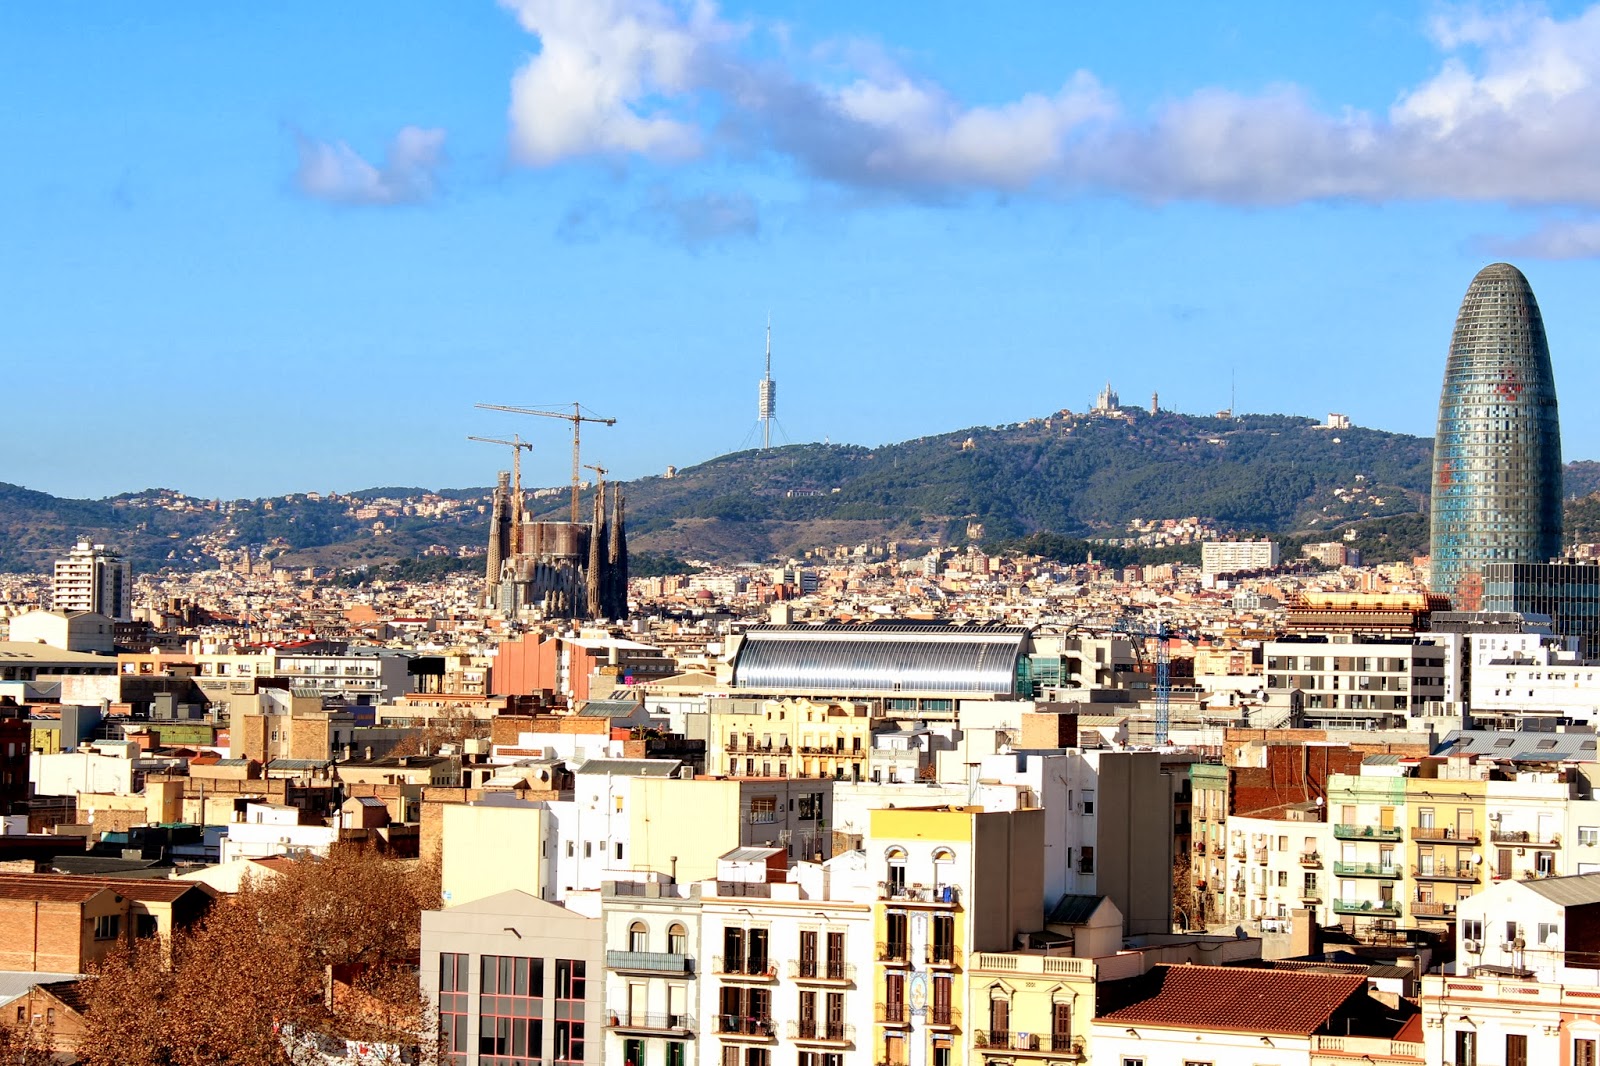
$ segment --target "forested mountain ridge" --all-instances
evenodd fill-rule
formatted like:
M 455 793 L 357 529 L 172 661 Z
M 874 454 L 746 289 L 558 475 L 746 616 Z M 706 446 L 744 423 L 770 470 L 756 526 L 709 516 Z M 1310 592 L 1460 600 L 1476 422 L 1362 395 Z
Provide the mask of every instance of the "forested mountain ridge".
M 1308 418 L 1267 414 L 1222 418 L 1127 410 L 1114 417 L 1062 414 L 1007 425 L 978 427 L 872 448 L 853 445 L 805 444 L 728 454 L 682 470 L 625 483 L 630 540 L 635 548 L 726 561 L 755 561 L 805 548 L 891 537 L 959 543 L 975 534 L 992 543 L 1043 531 L 1077 538 L 1122 536 L 1131 520 L 1202 516 L 1225 530 L 1306 534 L 1425 511 L 1431 464 L 1431 440 L 1368 428 L 1328 429 Z M 149 490 L 101 500 L 69 500 L 0 483 L 0 569 L 41 570 L 78 535 L 88 535 L 127 551 L 138 568 L 210 566 L 220 554 L 250 548 L 296 563 L 335 565 L 413 558 L 430 546 L 479 545 L 487 536 L 486 489 L 432 490 L 452 503 L 447 509 L 413 507 L 430 490 L 392 487 L 329 496 L 299 494 L 267 500 L 200 501 L 171 490 Z M 1567 494 L 1584 497 L 1600 487 L 1600 463 L 1580 461 L 1567 465 Z M 1600 538 L 1600 500 L 1568 506 L 1582 539 Z M 535 515 L 558 519 L 566 514 L 565 492 L 547 492 L 534 501 Z M 1395 521 L 1389 527 L 1404 534 L 1408 551 L 1426 523 Z

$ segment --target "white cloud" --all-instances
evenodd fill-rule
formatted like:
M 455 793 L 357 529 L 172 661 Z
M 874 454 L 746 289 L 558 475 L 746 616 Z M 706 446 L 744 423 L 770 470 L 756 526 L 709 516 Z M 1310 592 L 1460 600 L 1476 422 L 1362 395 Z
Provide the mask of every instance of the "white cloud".
M 373 165 L 343 141 L 329 142 L 297 134 L 299 162 L 295 178 L 296 187 L 307 197 L 344 205 L 392 205 L 418 203 L 433 197 L 437 186 L 437 171 L 443 161 L 444 130 L 404 126 L 388 146 L 382 167 Z
M 540 48 L 512 78 L 510 113 L 512 144 L 518 160 L 544 166 L 572 156 L 619 153 L 674 158 L 692 157 L 700 150 L 701 136 L 695 123 L 651 106 L 652 99 L 679 100 L 693 89 L 702 51 L 732 30 L 709 7 L 699 6 L 686 13 L 653 0 L 502 0 L 517 16 L 522 26 L 539 38 Z
M 512 84 L 511 137 L 517 159 L 536 166 L 584 156 L 642 156 L 665 162 L 765 153 L 837 186 L 916 197 L 1036 190 L 1050 195 L 1109 194 L 1157 201 L 1196 200 L 1248 206 L 1325 200 L 1395 201 L 1445 199 L 1600 209 L 1600 31 L 1600 5 L 1565 21 L 1526 5 L 1487 15 L 1477 8 L 1448 9 L 1423 28 L 1440 52 L 1434 72 L 1397 92 L 1392 106 L 1382 111 L 1327 107 L 1291 83 L 1248 94 L 1204 86 L 1145 115 L 1130 115 L 1092 73 L 1079 71 L 1060 89 L 982 105 L 964 104 L 939 85 L 906 72 L 887 51 L 844 43 L 829 53 L 849 68 L 831 78 L 800 73 L 811 63 L 750 58 L 751 29 L 727 21 L 707 2 L 676 4 L 668 0 L 502 0 L 539 39 L 539 51 L 517 73 Z M 768 38 L 782 45 L 791 29 L 779 25 Z

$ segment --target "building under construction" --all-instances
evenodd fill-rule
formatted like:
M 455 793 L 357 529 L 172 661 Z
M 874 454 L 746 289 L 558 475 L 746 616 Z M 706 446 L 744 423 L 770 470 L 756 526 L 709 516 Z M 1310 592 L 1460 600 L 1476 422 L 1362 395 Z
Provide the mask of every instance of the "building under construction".
M 520 487 L 513 489 L 509 473 L 501 472 L 492 500 L 484 602 L 508 617 L 530 609 L 547 618 L 620 620 L 627 617 L 628 567 L 623 495 L 619 486 L 612 489 L 609 517 L 605 483 L 598 483 L 595 495 L 593 520 L 589 523 L 527 520 L 521 504 Z

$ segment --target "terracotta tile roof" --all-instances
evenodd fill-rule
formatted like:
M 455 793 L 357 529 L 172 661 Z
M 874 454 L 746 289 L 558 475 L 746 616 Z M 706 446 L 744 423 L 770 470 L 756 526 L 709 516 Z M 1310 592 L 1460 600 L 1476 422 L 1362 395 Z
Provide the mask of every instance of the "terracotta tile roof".
M 70 875 L 36 874 L 0 874 L 0 898 L 40 899 L 75 902 L 87 900 L 103 889 L 109 889 L 127 898 L 142 902 L 169 903 L 200 887 L 195 882 L 162 880 L 108 878 Z
M 1105 1022 L 1179 1028 L 1306 1036 L 1317 1031 L 1345 1002 L 1365 988 L 1365 978 L 1358 975 L 1327 974 L 1235 967 L 1164 965 L 1129 983 L 1136 1000 L 1095 1019 Z
M 76 878 L 41 878 L 26 881 L 9 878 L 0 880 L 0 900 L 21 900 L 45 902 L 84 903 L 106 889 L 104 885 Z

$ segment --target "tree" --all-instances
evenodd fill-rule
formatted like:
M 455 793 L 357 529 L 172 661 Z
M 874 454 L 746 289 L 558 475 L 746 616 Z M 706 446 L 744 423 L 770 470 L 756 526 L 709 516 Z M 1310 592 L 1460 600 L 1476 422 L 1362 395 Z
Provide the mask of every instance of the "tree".
M 21 1028 L 0 1024 L 0 1064 L 7 1066 L 52 1066 L 57 1060 L 52 1049 L 52 1034 L 48 1026 L 26 1025 Z
M 104 960 L 88 983 L 84 1061 L 123 1066 L 270 1066 L 329 1061 L 316 1042 L 353 1040 L 416 1049 L 433 1030 L 415 972 L 420 948 L 420 911 L 439 905 L 438 870 L 426 864 L 381 856 L 369 850 L 339 849 L 329 858 L 305 860 L 265 882 L 249 879 L 234 898 L 220 902 L 192 932 L 175 934 L 168 957 L 154 940 L 141 940 Z

